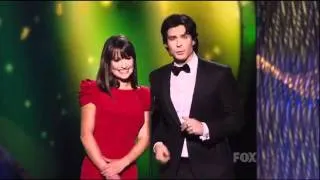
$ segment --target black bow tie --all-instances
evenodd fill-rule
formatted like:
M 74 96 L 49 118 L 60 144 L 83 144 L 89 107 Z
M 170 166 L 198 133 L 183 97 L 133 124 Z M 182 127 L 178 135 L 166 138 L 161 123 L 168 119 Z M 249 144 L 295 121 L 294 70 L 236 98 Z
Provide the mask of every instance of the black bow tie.
M 185 71 L 186 73 L 190 73 L 190 68 L 188 64 L 183 65 L 182 67 L 174 66 L 173 64 L 172 69 L 172 73 L 176 76 L 178 76 L 181 71 Z

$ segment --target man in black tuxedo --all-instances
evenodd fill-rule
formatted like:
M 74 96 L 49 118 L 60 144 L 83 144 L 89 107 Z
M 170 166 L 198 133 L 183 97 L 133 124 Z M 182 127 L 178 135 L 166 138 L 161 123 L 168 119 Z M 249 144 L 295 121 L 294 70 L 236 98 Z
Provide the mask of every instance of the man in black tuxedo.
M 231 68 L 214 62 L 206 61 L 197 56 L 198 46 L 196 24 L 189 16 L 181 14 L 174 14 L 164 19 L 161 29 L 163 43 L 169 53 L 173 58 L 173 62 L 163 66 L 156 70 L 150 73 L 150 80 L 152 100 L 152 142 L 153 150 L 156 159 L 161 163 L 159 171 L 161 178 L 189 179 L 218 178 L 234 178 L 233 163 L 233 156 L 229 146 L 227 137 L 232 134 L 239 131 L 243 127 L 242 110 L 239 94 L 236 81 L 232 74 Z

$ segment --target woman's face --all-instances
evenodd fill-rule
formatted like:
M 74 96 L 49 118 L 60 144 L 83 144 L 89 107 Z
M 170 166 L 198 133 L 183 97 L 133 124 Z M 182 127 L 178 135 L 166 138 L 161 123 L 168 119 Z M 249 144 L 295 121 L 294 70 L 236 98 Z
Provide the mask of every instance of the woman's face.
M 133 72 L 134 66 L 133 58 L 131 56 L 129 59 L 123 58 L 118 59 L 120 60 L 111 60 L 111 71 L 112 73 L 117 79 L 122 80 L 127 80 Z

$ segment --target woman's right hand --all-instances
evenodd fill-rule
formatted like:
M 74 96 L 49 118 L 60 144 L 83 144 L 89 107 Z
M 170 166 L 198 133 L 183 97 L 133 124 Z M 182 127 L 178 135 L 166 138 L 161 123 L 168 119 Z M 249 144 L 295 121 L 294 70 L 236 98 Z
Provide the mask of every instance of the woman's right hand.
M 112 180 L 120 180 L 121 179 L 119 175 L 117 173 L 116 175 L 110 176 L 107 175 L 105 176 L 104 177 L 109 180 L 109 179 Z
M 111 176 L 106 173 L 107 172 L 106 170 L 107 166 L 103 167 L 100 171 L 100 173 L 106 178 L 104 179 L 117 180 L 121 179 L 121 177 L 117 174 L 111 175 Z M 108 164 L 109 163 L 111 162 L 109 159 L 103 156 L 104 161 Z
M 115 180 L 121 179 L 119 175 L 117 174 L 111 176 L 104 172 L 107 172 L 105 171 L 106 167 L 101 170 L 100 171 L 100 172 L 104 178 L 110 180 L 108 179 L 112 180 L 117 179 Z

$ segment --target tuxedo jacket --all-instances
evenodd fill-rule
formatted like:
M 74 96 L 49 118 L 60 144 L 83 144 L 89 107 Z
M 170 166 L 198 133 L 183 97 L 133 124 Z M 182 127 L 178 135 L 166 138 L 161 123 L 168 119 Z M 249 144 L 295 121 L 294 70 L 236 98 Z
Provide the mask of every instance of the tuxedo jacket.
M 175 178 L 178 170 L 184 139 L 186 138 L 190 163 L 192 168 L 192 172 L 196 178 L 234 178 L 233 163 L 233 156 L 228 141 L 228 136 L 240 131 L 243 126 L 243 112 L 236 80 L 235 80 L 230 67 L 213 62 L 206 61 L 199 58 L 198 63 L 195 85 L 189 117 L 206 123 L 209 129 L 210 139 L 202 141 L 197 135 L 189 135 L 179 129 L 181 124 L 170 97 L 170 82 L 171 70 L 173 63 L 168 64 L 150 73 L 150 81 L 152 101 L 151 122 L 151 146 L 160 141 L 164 143 L 170 152 L 170 159 L 165 165 L 160 165 L 159 174 L 161 178 Z

